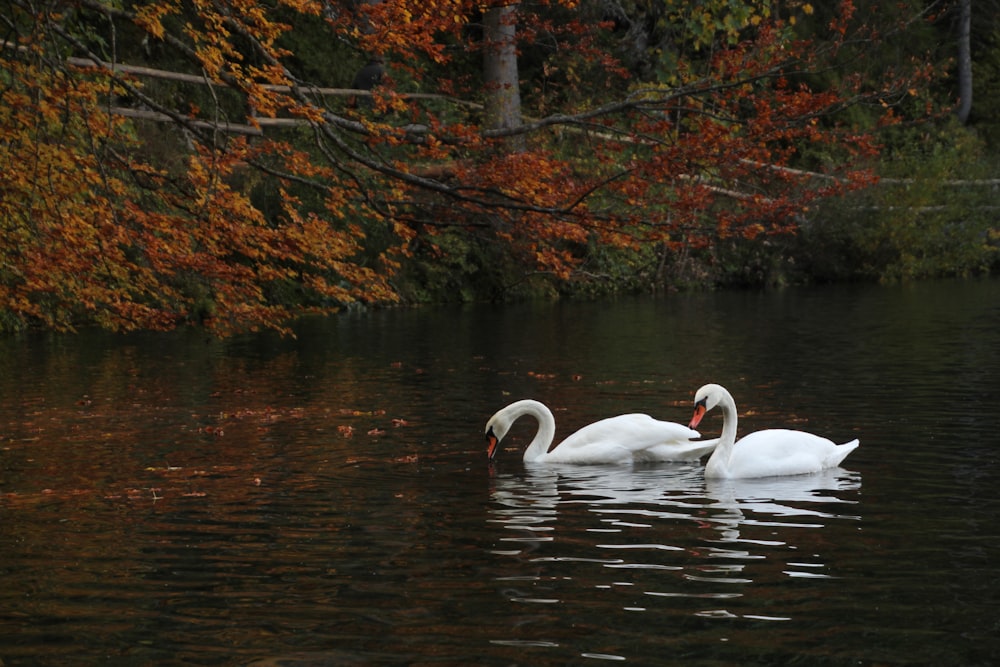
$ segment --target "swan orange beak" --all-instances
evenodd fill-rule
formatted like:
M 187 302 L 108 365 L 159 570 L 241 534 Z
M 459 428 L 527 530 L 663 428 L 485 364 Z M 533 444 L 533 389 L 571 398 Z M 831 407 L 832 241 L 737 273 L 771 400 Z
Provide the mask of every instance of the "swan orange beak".
M 493 433 L 492 427 L 486 434 L 488 442 L 488 458 L 491 462 L 496 454 L 499 441 Z
M 691 429 L 695 429 L 701 421 L 707 411 L 704 403 L 700 402 L 695 406 L 694 413 L 688 427 Z

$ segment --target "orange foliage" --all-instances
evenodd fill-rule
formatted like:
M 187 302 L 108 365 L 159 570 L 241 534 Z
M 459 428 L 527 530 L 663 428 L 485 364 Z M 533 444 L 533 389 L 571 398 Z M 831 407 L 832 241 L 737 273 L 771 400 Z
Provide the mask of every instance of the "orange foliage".
M 267 218 L 235 184 L 248 165 L 272 157 L 286 179 L 331 179 L 331 169 L 314 164 L 310 157 L 282 143 L 228 138 L 214 144 L 194 143 L 183 170 L 174 174 L 140 159 L 140 148 L 125 118 L 106 112 L 108 94 L 142 93 L 138 84 L 96 67 L 52 66 L 40 44 L 24 44 L 23 48 L 0 51 L 0 64 L 12 79 L 0 98 L 0 160 L 20 168 L 0 171 L 0 308 L 16 316 L 62 330 L 87 319 L 116 330 L 171 328 L 185 322 L 201 321 L 219 334 L 265 326 L 283 330 L 293 312 L 269 299 L 267 291 L 285 282 L 311 292 L 312 310 L 326 311 L 358 299 L 382 301 L 394 298 L 385 277 L 355 261 L 363 234 L 355 224 L 333 224 L 283 192 L 282 211 Z M 250 103 L 270 115 L 289 105 L 262 85 L 285 81 L 280 68 L 245 67 L 227 37 L 233 30 L 250 32 L 270 54 L 281 55 L 272 43 L 284 28 L 267 20 L 258 5 L 233 3 L 240 20 L 203 6 L 205 29 L 186 28 L 199 62 L 211 79 L 227 78 L 244 90 Z M 180 10 L 166 3 L 141 10 L 134 19 L 153 36 L 164 36 L 163 18 Z M 343 205 L 330 191 L 326 208 L 343 215 Z
M 11 168 L 0 171 L 0 309 L 17 319 L 63 329 L 88 319 L 114 329 L 165 328 L 200 321 L 219 333 L 263 327 L 285 330 L 288 319 L 304 311 L 328 312 L 350 301 L 392 301 L 391 276 L 414 239 L 449 225 L 497 238 L 543 271 L 569 278 L 587 243 L 697 245 L 723 234 L 748 235 L 787 230 L 814 199 L 871 180 L 850 161 L 874 151 L 873 141 L 826 119 L 864 91 L 852 89 L 816 91 L 786 73 L 809 68 L 811 45 L 794 41 L 779 18 L 755 14 L 737 39 L 729 39 L 699 64 L 678 62 L 672 83 L 622 85 L 623 67 L 594 45 L 605 24 L 576 17 L 583 11 L 571 0 L 542 3 L 566 21 L 520 13 L 522 39 L 552 39 L 560 44 L 547 67 L 558 95 L 538 100 L 519 128 L 497 131 L 477 126 L 471 104 L 480 95 L 476 82 L 434 77 L 456 52 L 478 48 L 469 24 L 482 3 L 446 0 L 328 4 L 307 0 L 278 0 L 286 23 L 249 0 L 162 0 L 127 11 L 100 0 L 83 0 L 80 5 L 109 22 L 124 22 L 189 60 L 206 81 L 239 93 L 246 115 L 230 120 L 219 108 L 203 110 L 149 93 L 136 77 L 108 66 L 63 20 L 15 0 L 23 41 L 0 48 L 0 66 L 7 77 L 0 95 L 0 159 Z M 289 52 L 281 44 L 296 15 L 324 16 L 333 37 L 397 64 L 412 80 L 467 99 L 445 111 L 402 96 L 388 86 L 375 91 L 375 115 L 340 111 L 315 96 L 288 69 Z M 128 118 L 108 112 L 114 99 L 127 96 L 174 123 L 191 142 L 187 154 L 172 167 L 150 159 Z M 224 119 L 264 129 L 263 120 L 281 117 L 310 123 L 306 140 L 293 144 L 268 137 L 238 138 L 210 126 Z M 801 146 L 822 144 L 837 150 L 845 169 L 818 174 L 790 168 Z M 240 184 L 252 178 L 272 179 L 280 204 L 265 211 Z M 852 6 L 843 2 L 844 14 L 830 24 L 833 39 L 847 38 Z M 620 94 L 606 99 L 587 86 L 595 75 L 605 85 L 617 78 Z M 271 296 L 284 288 L 302 291 L 295 310 Z M 513 133 L 525 136 L 524 148 L 511 153 L 502 141 Z

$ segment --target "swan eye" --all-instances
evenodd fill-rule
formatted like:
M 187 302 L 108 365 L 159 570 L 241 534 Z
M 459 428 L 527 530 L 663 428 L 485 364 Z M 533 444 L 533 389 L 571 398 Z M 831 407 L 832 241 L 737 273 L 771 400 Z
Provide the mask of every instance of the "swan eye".
M 696 400 L 695 405 L 695 407 L 698 407 L 707 408 L 707 397 L 703 397 L 702 399 L 698 400 Z

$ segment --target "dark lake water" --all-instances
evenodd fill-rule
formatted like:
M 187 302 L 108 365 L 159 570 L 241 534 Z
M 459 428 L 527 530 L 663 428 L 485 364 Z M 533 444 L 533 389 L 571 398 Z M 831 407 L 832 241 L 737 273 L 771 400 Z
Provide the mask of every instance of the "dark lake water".
M 1000 655 L 1000 281 L 686 295 L 597 302 L 386 311 L 302 322 L 295 340 L 263 335 L 216 342 L 197 332 L 120 336 L 92 332 L 0 340 L 0 665 L 602 665 L 996 665 Z M 781 425 L 862 443 L 841 468 L 821 475 L 738 482 L 705 481 L 700 464 L 528 468 L 519 458 L 534 426 L 518 423 L 491 469 L 482 428 L 493 411 L 518 398 L 535 397 L 553 408 L 560 436 L 601 417 L 637 410 L 686 424 L 694 391 L 708 381 L 729 387 L 740 411 L 740 433 Z M 722 419 L 713 410 L 699 430 L 717 435 Z

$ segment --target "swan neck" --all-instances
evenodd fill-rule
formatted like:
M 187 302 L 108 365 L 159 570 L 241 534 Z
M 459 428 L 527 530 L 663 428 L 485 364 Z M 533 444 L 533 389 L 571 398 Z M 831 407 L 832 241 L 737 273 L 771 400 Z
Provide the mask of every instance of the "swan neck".
M 723 417 L 723 427 L 719 442 L 706 465 L 706 472 L 715 477 L 728 477 L 729 464 L 734 448 L 737 433 L 738 417 L 735 403 L 731 395 L 727 394 L 722 397 L 719 404 Z
M 535 401 L 526 401 L 523 405 L 518 416 L 523 415 L 528 415 L 536 419 L 538 423 L 538 428 L 534 437 L 525 451 L 523 459 L 526 462 L 532 462 L 544 457 L 548 452 L 555 436 L 555 421 L 552 412 L 542 403 Z

